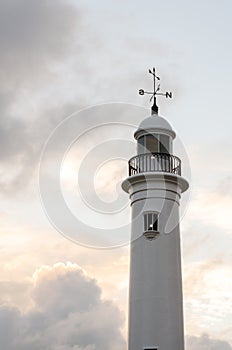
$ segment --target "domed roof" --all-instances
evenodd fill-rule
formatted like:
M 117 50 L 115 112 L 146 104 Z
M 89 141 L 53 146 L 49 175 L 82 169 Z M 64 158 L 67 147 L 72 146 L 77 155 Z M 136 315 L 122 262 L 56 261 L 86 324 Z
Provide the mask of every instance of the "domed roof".
M 162 117 L 158 115 L 153 115 L 155 116 L 150 116 L 146 118 L 140 123 L 138 128 L 134 135 L 135 139 L 138 139 L 138 137 L 145 133 L 157 133 L 161 132 L 170 135 L 174 139 L 176 135 L 168 121 Z

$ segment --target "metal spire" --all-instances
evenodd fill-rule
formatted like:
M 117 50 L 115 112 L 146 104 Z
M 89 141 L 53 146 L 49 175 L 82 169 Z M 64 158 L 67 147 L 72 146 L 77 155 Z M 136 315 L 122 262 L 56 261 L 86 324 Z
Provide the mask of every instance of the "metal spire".
M 155 114 L 158 115 L 158 107 L 156 101 L 156 96 L 159 95 L 165 96 L 167 98 L 172 98 L 172 92 L 160 93 L 160 83 L 156 88 L 156 80 L 160 81 L 160 78 L 156 75 L 155 70 L 154 66 L 152 72 L 149 68 L 149 73 L 153 75 L 154 84 L 154 88 L 153 92 L 145 91 L 142 89 L 139 90 L 139 94 L 141 95 L 148 94 L 152 95 L 150 98 L 150 103 L 153 99 L 153 104 L 151 108 L 151 112 L 153 116 Z

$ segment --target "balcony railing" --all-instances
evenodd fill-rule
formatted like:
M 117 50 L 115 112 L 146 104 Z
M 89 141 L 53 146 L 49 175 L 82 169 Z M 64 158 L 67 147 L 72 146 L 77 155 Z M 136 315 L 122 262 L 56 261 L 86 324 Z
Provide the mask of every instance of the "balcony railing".
M 129 161 L 129 176 L 131 176 L 139 173 L 148 172 L 166 172 L 178 175 L 181 175 L 181 160 L 177 157 L 169 154 L 163 153 L 144 153 L 146 154 L 142 154 L 132 157 Z

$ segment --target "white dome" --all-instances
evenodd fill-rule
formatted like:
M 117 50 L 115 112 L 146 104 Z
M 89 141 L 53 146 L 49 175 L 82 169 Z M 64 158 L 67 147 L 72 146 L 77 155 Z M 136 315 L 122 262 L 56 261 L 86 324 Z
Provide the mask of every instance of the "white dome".
M 169 135 L 174 139 L 176 135 L 168 121 L 162 117 L 157 115 L 153 115 L 155 116 L 150 116 L 146 118 L 140 123 L 138 128 L 134 135 L 135 138 L 138 139 L 138 137 L 145 133 L 158 133 L 160 132 Z

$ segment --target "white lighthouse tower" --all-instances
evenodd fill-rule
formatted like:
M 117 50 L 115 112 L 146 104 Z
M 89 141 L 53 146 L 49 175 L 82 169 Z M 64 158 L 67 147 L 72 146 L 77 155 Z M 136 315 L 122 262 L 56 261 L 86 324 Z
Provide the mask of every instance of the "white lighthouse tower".
M 173 150 L 173 141 L 175 137 L 175 133 L 168 121 L 158 115 L 158 108 L 156 104 L 156 95 L 159 90 L 155 89 L 153 94 L 154 102 L 152 109 L 152 115 L 144 119 L 138 127 L 134 135 L 137 142 L 137 155 L 129 160 L 129 177 L 122 184 L 122 188 L 130 195 L 132 215 L 131 241 L 130 280 L 129 309 L 129 329 L 128 350 L 184 350 L 182 290 L 180 240 L 179 219 L 179 210 L 181 194 L 188 189 L 188 183 L 181 175 L 181 160 L 172 154 Z M 154 68 L 153 73 L 155 82 L 156 77 Z M 140 89 L 140 94 L 147 93 Z

